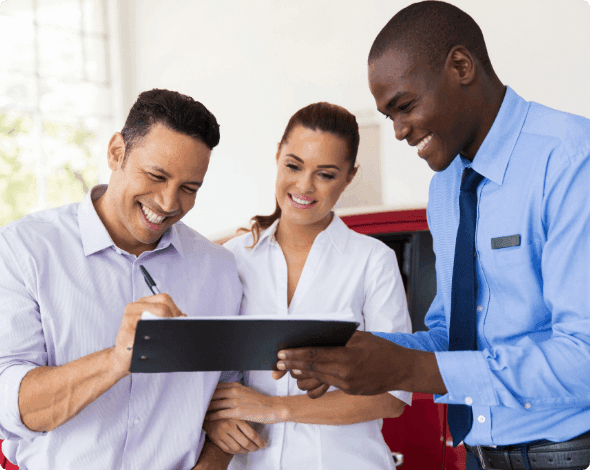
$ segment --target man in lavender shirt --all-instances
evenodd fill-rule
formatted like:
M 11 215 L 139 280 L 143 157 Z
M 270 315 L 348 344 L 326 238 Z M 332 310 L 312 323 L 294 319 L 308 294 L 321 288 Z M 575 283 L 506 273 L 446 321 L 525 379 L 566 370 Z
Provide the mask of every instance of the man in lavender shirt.
M 222 451 L 206 441 L 201 425 L 212 394 L 220 377 L 220 372 L 147 374 L 131 374 L 129 370 L 137 322 L 145 310 L 161 317 L 238 314 L 242 291 L 233 256 L 179 221 L 192 208 L 208 167 L 211 150 L 219 141 L 219 127 L 213 115 L 203 105 L 189 97 L 166 90 L 152 90 L 141 94 L 132 108 L 121 133 L 115 133 L 108 144 L 108 163 L 112 173 L 108 186 L 95 186 L 82 202 L 32 214 L 0 229 L 0 439 L 5 439 L 2 450 L 8 459 L 24 470 L 59 469 L 221 469 Z M 163 293 L 151 296 L 138 265 L 145 265 Z

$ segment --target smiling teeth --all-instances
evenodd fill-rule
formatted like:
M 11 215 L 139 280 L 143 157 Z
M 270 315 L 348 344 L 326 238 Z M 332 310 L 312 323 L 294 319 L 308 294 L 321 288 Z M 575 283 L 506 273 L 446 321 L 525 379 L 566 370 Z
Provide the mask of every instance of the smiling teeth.
M 297 203 L 303 205 L 309 205 L 313 203 L 315 201 L 308 201 L 301 199 L 294 195 L 291 195 L 292 199 Z
M 417 144 L 416 147 L 419 153 L 420 152 L 428 145 L 432 138 L 432 135 L 429 135 Z
M 158 225 L 162 223 L 166 217 L 159 216 L 145 206 L 141 205 L 142 210 L 147 219 L 152 223 L 156 225 Z

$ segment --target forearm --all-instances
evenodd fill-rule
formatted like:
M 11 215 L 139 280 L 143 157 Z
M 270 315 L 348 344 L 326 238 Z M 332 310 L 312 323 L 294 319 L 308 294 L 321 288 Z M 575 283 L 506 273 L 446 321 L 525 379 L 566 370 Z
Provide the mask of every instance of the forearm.
M 115 366 L 112 356 L 114 348 L 109 348 L 89 355 L 63 365 L 54 367 L 46 366 L 33 369 L 22 380 L 19 392 L 18 403 L 22 422 L 29 429 L 35 431 L 51 431 L 69 420 L 104 393 L 128 373 Z
M 388 393 L 371 396 L 358 396 L 348 395 L 341 391 L 334 391 L 327 393 L 319 399 L 312 399 L 305 395 L 277 397 L 284 420 L 294 422 L 309 424 L 336 425 L 345 425 L 385 418 L 400 416 L 403 411 L 405 403 Z
M 197 463 L 192 470 L 226 470 L 234 454 L 229 454 L 220 449 L 217 445 L 213 444 L 208 438 L 205 442 Z

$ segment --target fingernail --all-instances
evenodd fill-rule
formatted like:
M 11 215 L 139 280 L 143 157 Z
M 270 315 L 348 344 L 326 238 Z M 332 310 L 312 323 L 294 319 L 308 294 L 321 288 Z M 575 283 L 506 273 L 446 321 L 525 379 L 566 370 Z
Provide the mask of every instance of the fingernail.
M 281 351 L 281 352 L 278 353 L 278 358 L 281 359 L 286 359 L 286 355 L 285 353 Z
M 296 375 L 300 375 L 302 374 L 301 370 L 292 370 L 292 373 Z
M 277 368 L 280 370 L 285 370 L 285 364 L 282 362 L 278 362 L 277 364 Z

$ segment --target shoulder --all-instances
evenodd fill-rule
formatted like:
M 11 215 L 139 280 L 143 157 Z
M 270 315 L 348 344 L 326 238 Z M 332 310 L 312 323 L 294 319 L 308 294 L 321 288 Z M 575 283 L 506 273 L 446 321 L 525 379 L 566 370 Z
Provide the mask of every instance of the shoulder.
M 553 109 L 531 101 L 529 110 L 521 132 L 525 144 L 533 142 L 543 147 L 552 160 L 561 160 L 564 164 L 582 158 L 586 158 L 590 153 L 590 120 L 586 118 Z
M 35 246 L 51 244 L 60 241 L 65 234 L 73 233 L 79 235 L 79 228 L 77 216 L 77 211 L 79 203 L 75 203 L 55 208 L 36 212 L 25 216 L 0 228 L 0 236 L 9 242 L 11 247 L 16 248 L 21 245 L 35 247 Z
M 203 256 L 213 259 L 217 262 L 225 262 L 234 263 L 234 257 L 227 249 L 209 240 L 198 232 L 180 221 L 175 224 L 175 226 L 181 241 L 183 250 L 186 256 L 193 256 L 199 258 Z
M 237 257 L 247 256 L 247 255 L 252 253 L 254 250 L 250 249 L 253 243 L 253 236 L 251 232 L 248 232 L 234 237 L 223 244 L 223 247 L 229 251 Z
M 359 233 L 347 228 L 349 234 L 346 246 L 345 255 L 354 257 L 356 261 L 363 258 L 369 262 L 377 260 L 395 258 L 395 252 L 384 243 L 382 241 L 368 235 L 362 234 Z

